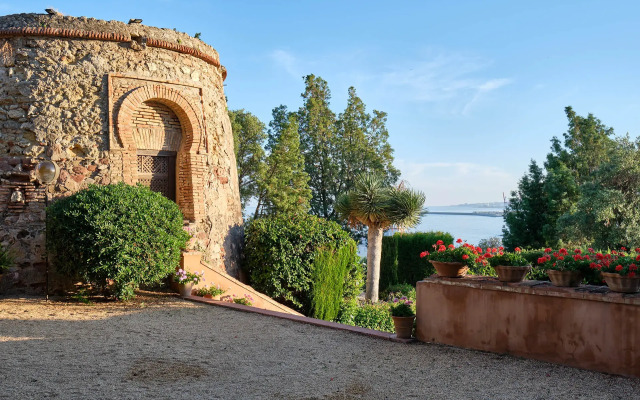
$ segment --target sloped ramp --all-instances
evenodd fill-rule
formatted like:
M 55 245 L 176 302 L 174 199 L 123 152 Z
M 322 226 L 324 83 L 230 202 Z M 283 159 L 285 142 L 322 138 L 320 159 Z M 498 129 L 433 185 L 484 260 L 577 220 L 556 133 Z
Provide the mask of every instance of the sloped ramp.
M 196 258 L 183 257 L 183 267 L 186 270 L 192 272 L 204 272 L 205 281 L 198 284 L 195 288 L 207 286 L 218 286 L 227 291 L 221 296 L 220 300 L 231 300 L 235 294 L 235 298 L 241 298 L 248 294 L 252 299 L 252 306 L 267 310 L 281 312 L 298 316 L 302 316 L 302 314 L 292 309 L 277 302 L 268 296 L 232 277 L 224 271 Z

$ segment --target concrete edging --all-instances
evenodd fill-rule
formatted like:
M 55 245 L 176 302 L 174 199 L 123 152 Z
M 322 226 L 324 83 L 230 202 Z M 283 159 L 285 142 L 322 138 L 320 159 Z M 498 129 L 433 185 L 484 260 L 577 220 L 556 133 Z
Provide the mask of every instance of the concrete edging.
M 282 312 L 267 310 L 228 302 L 209 299 L 197 296 L 185 296 L 183 299 L 199 303 L 223 307 L 239 311 L 259 314 L 263 315 L 312 325 L 331 329 L 344 331 L 399 343 L 407 344 L 417 342 L 414 338 L 410 339 L 398 339 L 395 334 L 353 326 L 308 317 L 289 314 Z

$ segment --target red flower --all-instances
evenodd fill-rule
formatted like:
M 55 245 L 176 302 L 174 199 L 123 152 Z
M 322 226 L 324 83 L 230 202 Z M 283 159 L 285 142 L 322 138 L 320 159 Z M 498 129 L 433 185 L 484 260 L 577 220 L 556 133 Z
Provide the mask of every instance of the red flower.
M 578 249 L 578 248 L 573 251 L 577 254 L 581 254 L 581 249 Z
M 611 253 L 616 255 L 619 253 L 615 250 L 612 250 Z
M 636 261 L 640 261 L 640 254 L 636 256 Z
M 442 252 L 446 251 L 446 247 L 445 246 L 441 244 L 438 249 L 438 252 Z
M 458 238 L 456 241 L 456 243 L 462 243 L 463 242 L 461 238 Z
M 564 256 L 558 256 L 557 259 L 560 260 L 564 260 Z
M 594 253 L 594 249 L 592 248 L 588 248 L 588 252 L 590 253 Z
M 618 265 L 615 267 L 615 271 L 619 272 L 620 271 L 624 268 L 623 267 L 622 265 Z
M 630 264 L 629 266 L 629 270 L 631 271 L 635 271 L 639 268 L 634 264 Z
M 575 261 L 579 261 L 583 259 L 583 257 L 581 255 L 577 254 L 575 254 L 573 258 L 574 258 Z
M 561 248 L 559 251 L 559 253 L 563 255 L 567 255 L 568 253 L 568 252 L 565 248 Z
M 544 264 L 542 263 L 546 262 L 546 258 L 544 257 L 540 257 L 542 258 L 538 258 L 537 263 L 540 264 Z
M 463 260 L 466 260 L 470 257 L 466 254 L 465 254 L 462 256 Z
M 635 247 L 635 252 L 638 253 L 640 253 L 640 247 L 636 248 Z
M 591 269 L 595 269 L 597 268 L 597 264 L 592 262 L 593 263 L 589 263 L 591 264 L 589 265 Z
M 517 246 L 514 250 L 516 251 L 514 252 L 521 252 L 521 249 L 518 247 Z
M 627 249 L 627 248 L 623 246 L 622 245 L 620 249 L 623 251 L 626 251 Z
M 436 243 L 436 245 L 442 245 L 445 243 L 441 240 L 438 240 Z
M 482 249 L 480 247 L 476 247 L 476 249 L 475 249 L 478 253 L 482 253 Z
M 427 256 L 428 254 L 429 256 L 429 252 L 425 251 L 424 251 L 420 253 L 420 258 L 423 258 Z
M 492 251 L 492 253 L 497 253 L 498 251 L 498 249 L 497 248 L 493 248 Z
M 504 247 L 500 246 L 499 249 L 500 251 L 504 251 Z
M 453 244 L 449 244 L 448 247 L 450 249 L 454 249 L 455 246 Z
M 550 248 L 545 248 L 544 252 L 547 253 L 551 253 L 552 251 L 552 249 Z

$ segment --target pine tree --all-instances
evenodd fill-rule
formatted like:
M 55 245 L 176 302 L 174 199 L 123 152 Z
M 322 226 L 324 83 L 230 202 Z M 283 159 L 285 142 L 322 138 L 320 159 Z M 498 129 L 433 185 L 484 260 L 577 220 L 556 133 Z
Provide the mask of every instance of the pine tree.
M 296 114 L 289 114 L 288 119 L 285 124 L 280 118 L 284 110 L 286 114 L 286 109 L 281 106 L 273 110 L 274 119 L 270 125 L 270 152 L 265 164 L 259 185 L 258 200 L 255 215 L 256 219 L 259 215 L 282 213 L 306 213 L 309 208 L 309 201 L 311 197 L 311 192 L 308 186 L 309 177 L 304 168 L 304 159 L 300 152 L 300 140 Z
M 298 112 L 301 148 L 305 161 L 305 168 L 309 178 L 309 184 L 312 194 L 310 205 L 312 213 L 327 219 L 336 219 L 335 212 L 333 208 L 338 177 L 338 166 L 335 160 L 335 114 L 330 110 L 329 105 L 331 94 L 327 82 L 321 78 L 309 75 L 304 78 L 305 82 L 305 90 L 302 96 L 304 103 Z
M 544 176 L 542 170 L 533 159 L 530 164 L 528 173 L 523 176 L 518 185 L 518 190 L 511 193 L 509 204 L 505 210 L 504 216 L 505 226 L 503 229 L 503 240 L 504 246 L 510 249 L 520 246 L 526 246 L 536 248 L 541 248 L 544 244 L 544 239 L 542 234 L 542 230 L 545 223 L 546 201 L 544 190 Z

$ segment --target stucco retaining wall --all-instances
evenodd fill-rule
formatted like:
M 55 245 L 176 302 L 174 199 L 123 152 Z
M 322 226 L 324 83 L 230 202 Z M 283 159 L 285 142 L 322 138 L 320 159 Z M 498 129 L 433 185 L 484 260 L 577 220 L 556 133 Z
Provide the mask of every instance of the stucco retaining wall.
M 557 288 L 547 282 L 529 281 L 513 284 L 501 283 L 491 278 L 464 278 L 460 279 L 431 277 L 417 283 L 417 302 L 416 335 L 418 340 L 425 342 L 434 342 L 466 348 L 509 354 L 609 373 L 640 377 L 640 294 L 626 295 L 611 292 L 607 287 L 585 286 L 578 288 Z

